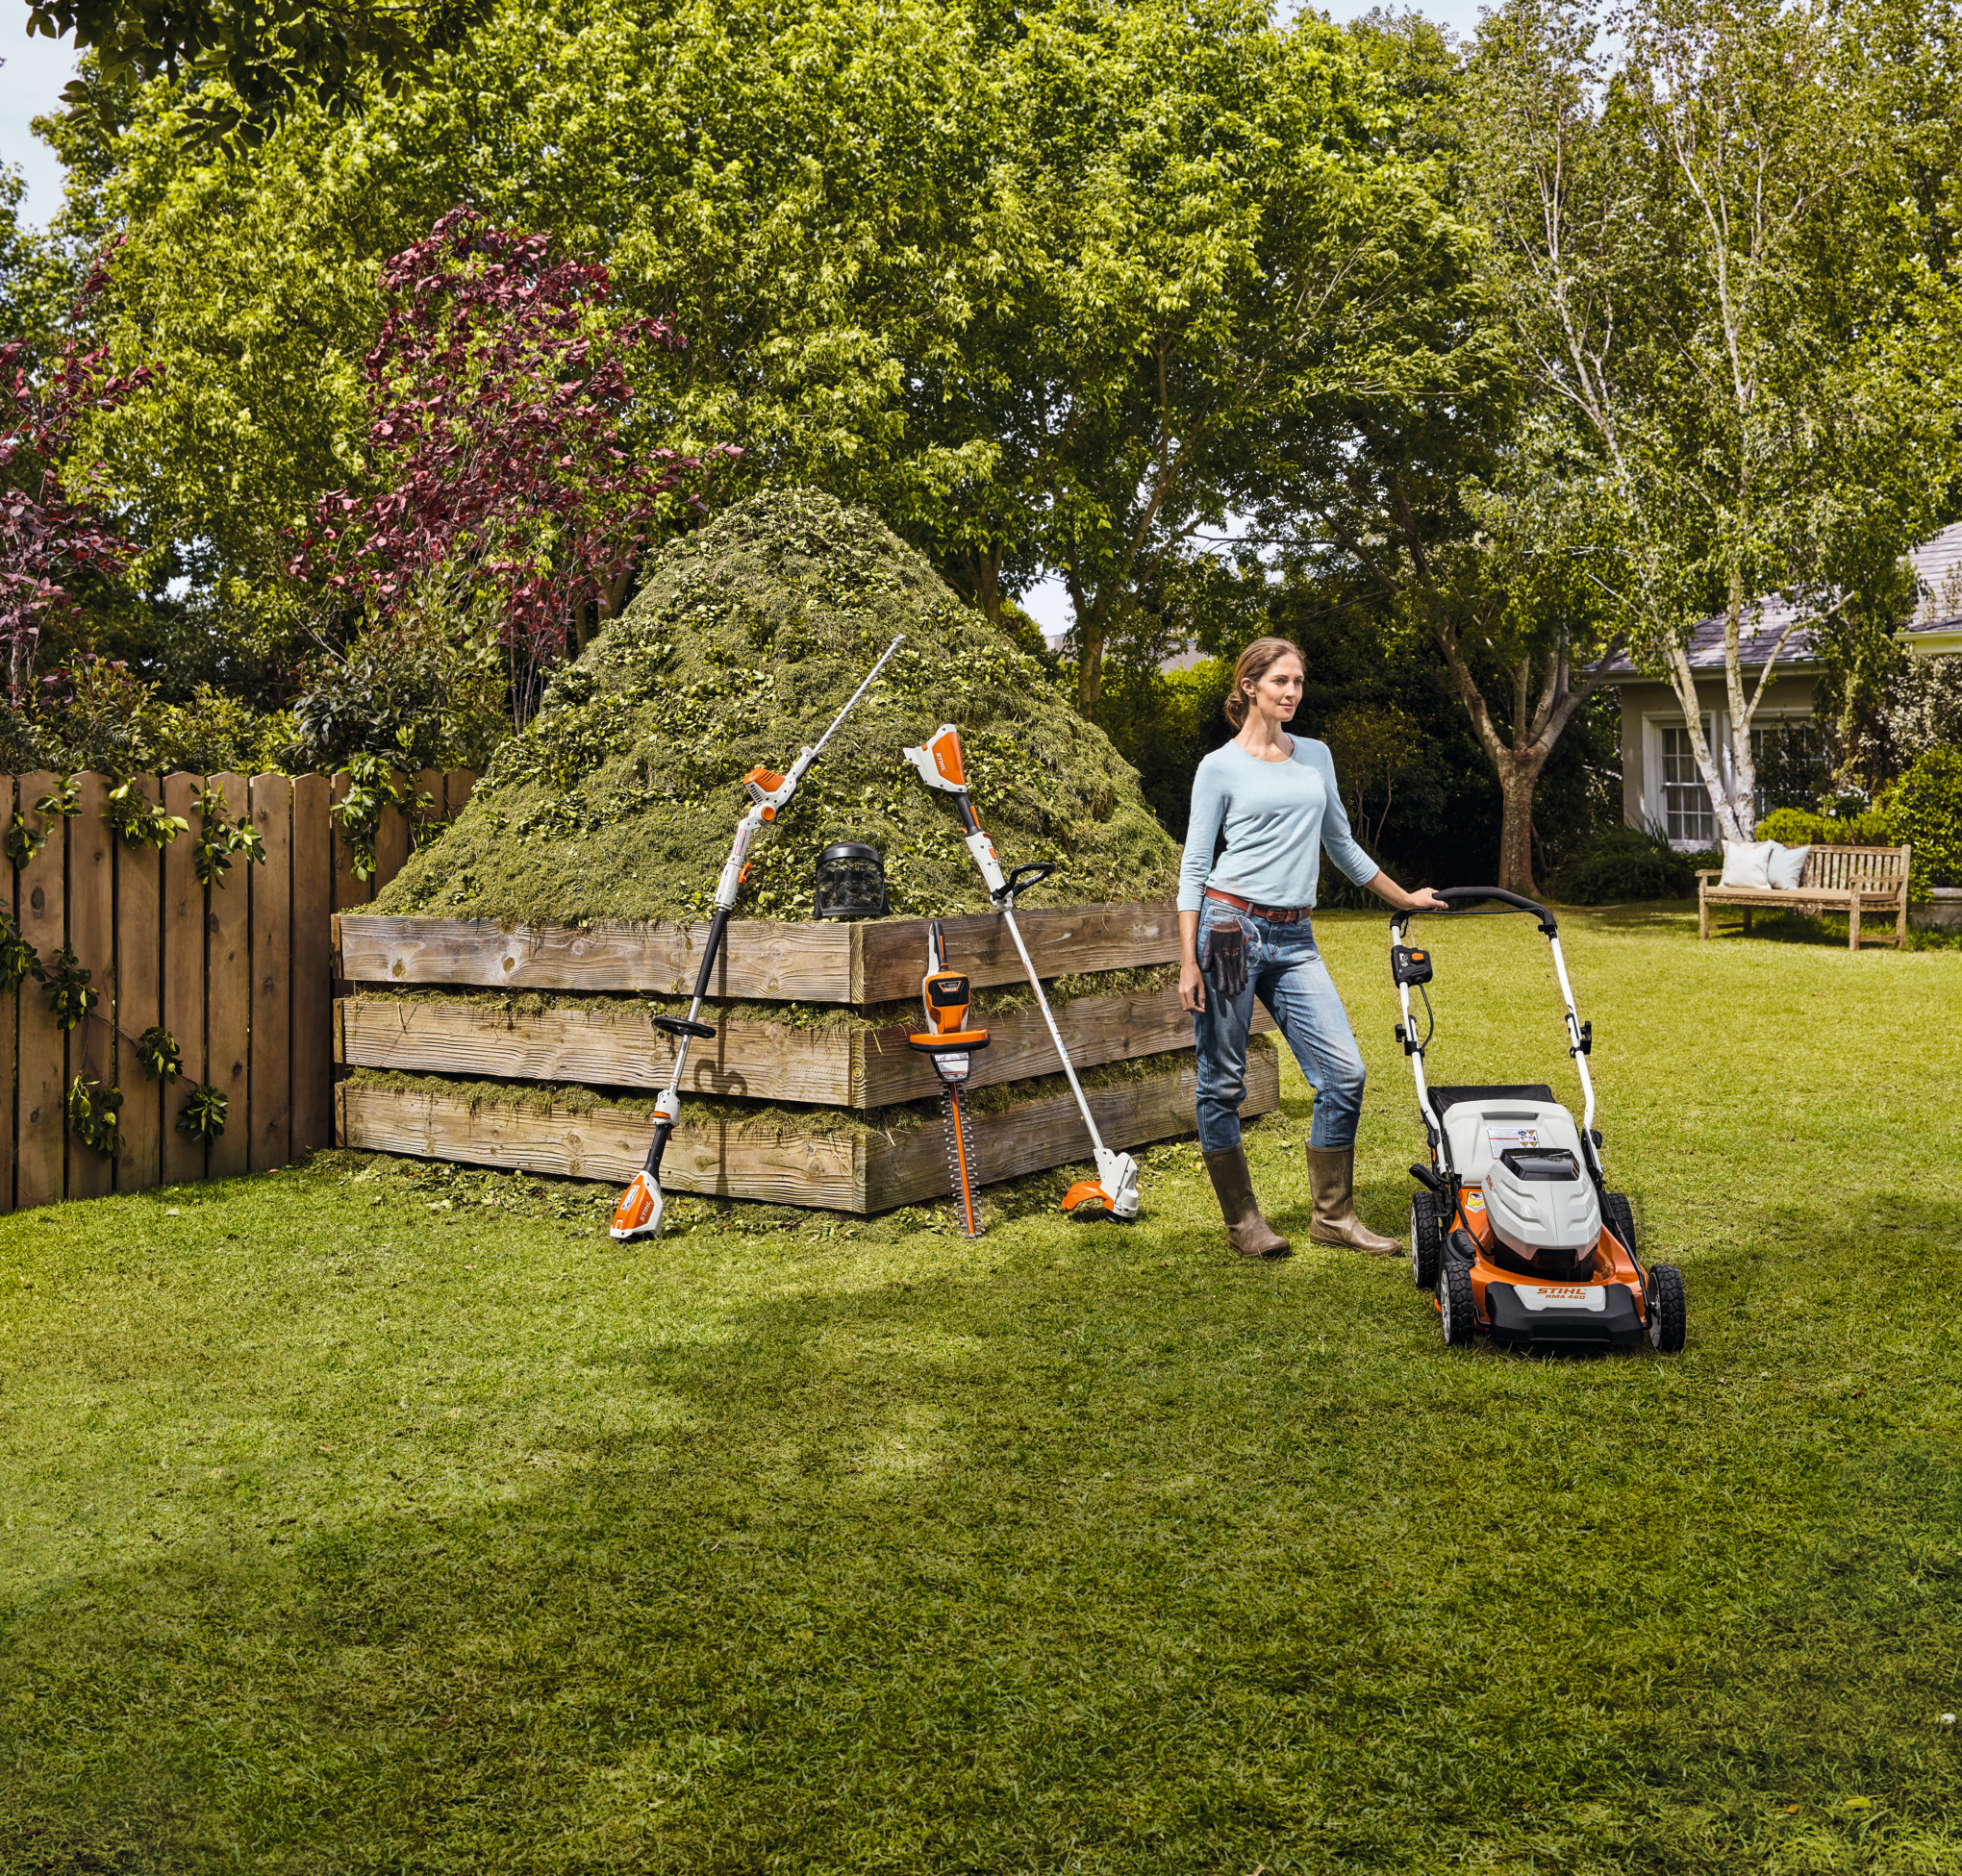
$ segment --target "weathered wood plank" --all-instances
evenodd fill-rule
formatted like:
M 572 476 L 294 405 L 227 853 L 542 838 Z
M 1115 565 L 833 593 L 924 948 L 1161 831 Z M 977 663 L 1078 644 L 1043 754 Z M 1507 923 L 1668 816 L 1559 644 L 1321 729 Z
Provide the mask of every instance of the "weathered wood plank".
M 357 982 L 541 990 L 622 991 L 681 996 L 691 990 L 698 963 L 697 940 L 707 935 L 706 923 L 500 929 L 494 922 L 360 914 L 340 920 L 340 976 Z M 710 992 L 717 998 L 847 1001 L 851 975 L 852 926 L 732 921 Z
M 297 778 L 293 785 L 291 1077 L 291 1141 L 295 1153 L 333 1144 L 333 965 L 330 924 L 333 913 L 334 844 L 327 778 L 315 775 Z
M 1073 1099 L 1066 1089 L 999 1114 L 975 1115 L 976 1157 L 986 1185 L 1092 1158 L 1091 1141 Z M 1163 1072 L 1121 1086 L 1085 1091 L 1106 1145 L 1123 1150 L 1194 1131 L 1195 1124 L 1195 1064 L 1186 1056 Z M 863 1156 L 867 1212 L 951 1196 L 943 1129 L 937 1126 L 878 1136 Z M 1272 1112 L 1279 1104 L 1278 1054 L 1264 1048 L 1248 1053 L 1243 1119 Z
M 30 977 L 21 984 L 19 997 L 16 1159 L 17 1205 L 22 1209 L 62 1200 L 64 1188 L 66 1034 L 58 1027 L 43 985 Z M 47 829 L 47 838 L 31 863 L 19 870 L 19 924 L 24 938 L 35 947 L 44 967 L 52 964 L 65 938 L 64 883 L 68 825 L 64 817 L 38 815 L 33 804 L 61 786 L 60 776 L 38 770 L 19 777 L 20 813 L 30 825 Z
M 1179 920 L 1170 901 L 1028 909 L 1017 913 L 1019 926 L 1040 978 L 1146 967 L 1177 960 Z M 916 995 L 923 970 L 927 920 L 875 921 L 853 928 L 864 935 L 850 999 L 865 1005 Z M 1001 914 L 986 913 L 943 920 L 949 966 L 968 974 L 977 988 L 1024 980 L 1026 976 Z
M 943 1133 L 937 1122 L 868 1140 L 859 1131 L 781 1139 L 764 1123 L 690 1125 L 685 1114 L 663 1162 L 666 1189 L 861 1213 L 937 1198 L 945 1192 L 946 1173 Z M 352 1148 L 623 1183 L 640 1166 L 651 1136 L 652 1118 L 616 1110 L 578 1113 L 470 1100 L 437 1087 L 422 1090 L 344 1085 L 336 1092 L 343 1108 L 343 1140 Z M 977 1158 L 991 1183 L 1086 1158 L 1089 1146 L 1072 1100 L 1065 1091 L 997 1115 L 975 1115 Z M 1158 1075 L 1090 1092 L 1091 1105 L 1108 1143 L 1126 1148 L 1193 1130 L 1193 1064 L 1188 1061 Z M 1250 1054 L 1244 1115 L 1250 1117 L 1278 1105 L 1278 1058 L 1265 1048 Z
M 480 777 L 478 770 L 453 769 L 445 772 L 445 792 L 444 805 L 447 815 L 453 819 L 467 802 Z
M 136 1044 L 144 1032 L 162 1022 L 161 940 L 164 858 L 151 847 L 132 848 L 117 841 L 115 848 L 117 941 L 116 977 L 117 1083 L 125 1099 L 120 1117 L 125 1145 L 115 1164 L 115 1188 L 126 1193 L 157 1187 L 162 1177 L 163 1086 L 140 1067 Z M 136 777 L 137 789 L 153 805 L 162 802 L 162 788 L 157 776 Z
M 206 1028 L 207 1080 L 227 1098 L 225 1129 L 210 1145 L 208 1167 L 211 1178 L 228 1177 L 246 1171 L 249 1158 L 249 1035 L 251 981 L 250 875 L 258 870 L 241 857 L 213 882 L 208 898 L 206 964 L 208 977 Z M 236 824 L 249 813 L 249 786 L 244 776 L 228 772 L 212 778 L 211 786 L 224 797 L 226 820 Z
M 351 1066 L 501 1080 L 572 1082 L 599 1088 L 660 1088 L 671 1072 L 675 1044 L 640 1011 L 601 1005 L 572 1005 L 528 1013 L 489 1005 L 371 996 L 344 999 L 338 1010 L 340 1056 Z M 729 1018 L 713 1041 L 696 1041 L 691 1049 L 686 1091 L 699 1095 L 871 1109 L 934 1095 L 939 1088 L 928 1059 L 908 1048 L 909 1022 L 875 1031 L 844 1026 L 818 1029 Z M 1190 1047 L 1193 1030 L 1174 988 L 1131 997 L 1086 997 L 1058 1008 L 1058 1022 L 1078 1066 L 1087 1066 Z M 976 1055 L 974 1086 L 984 1087 L 1055 1072 L 1055 1052 L 1039 1012 L 1029 1009 L 990 1019 L 991 1045 Z M 1256 1028 L 1271 1026 L 1265 1011 L 1256 1009 Z
M 287 1164 L 291 1157 L 292 903 L 292 782 L 282 774 L 261 774 L 250 781 L 251 822 L 264 843 L 264 864 L 251 868 L 250 1016 L 249 1020 L 250 1105 L 248 1164 L 254 1172 Z
M 164 850 L 162 956 L 164 1026 L 178 1045 L 183 1077 L 163 1090 L 163 1181 L 167 1185 L 202 1179 L 206 1164 L 205 1144 L 176 1127 L 191 1085 L 205 1080 L 206 964 L 205 889 L 196 875 L 193 863 L 196 803 L 203 778 L 178 773 L 164 780 L 164 811 L 190 822 L 194 833 L 181 836 Z
M 679 994 L 691 989 L 704 924 L 599 922 L 589 928 L 560 926 L 502 928 L 493 921 L 376 915 L 348 917 L 342 925 L 340 976 L 357 982 Z M 711 992 L 716 997 L 868 1004 L 915 995 L 924 965 L 927 920 L 906 920 L 846 925 L 740 920 L 731 922 Z M 1163 964 L 1176 958 L 1177 917 L 1167 905 L 1122 905 L 1031 911 L 1019 916 L 1038 973 L 1045 977 Z M 1022 980 L 1023 972 L 999 915 L 945 920 L 950 963 L 982 988 Z
M 114 1082 L 115 1027 L 113 836 L 102 817 L 109 786 L 101 775 L 88 771 L 73 778 L 81 813 L 69 822 L 67 879 L 69 940 L 81 967 L 90 972 L 90 988 L 99 992 L 99 1001 L 70 1036 L 68 1077 L 82 1076 L 107 1087 Z M 113 1188 L 113 1162 L 70 1134 L 67 1142 L 67 1195 L 77 1199 L 107 1195 Z

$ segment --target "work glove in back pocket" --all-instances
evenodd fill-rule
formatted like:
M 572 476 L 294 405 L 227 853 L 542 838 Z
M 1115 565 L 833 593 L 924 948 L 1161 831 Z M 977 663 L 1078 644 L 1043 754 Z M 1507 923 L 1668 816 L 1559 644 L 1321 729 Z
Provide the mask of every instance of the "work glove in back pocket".
M 1209 986 L 1218 996 L 1228 1001 L 1235 999 L 1244 991 L 1248 981 L 1245 936 L 1242 927 L 1235 923 L 1211 926 L 1202 934 L 1197 961 Z

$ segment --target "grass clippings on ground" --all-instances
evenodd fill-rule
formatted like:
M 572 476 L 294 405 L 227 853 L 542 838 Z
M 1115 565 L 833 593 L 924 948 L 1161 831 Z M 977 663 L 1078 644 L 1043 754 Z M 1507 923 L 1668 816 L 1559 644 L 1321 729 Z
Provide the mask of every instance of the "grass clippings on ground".
M 1962 1065 L 1962 957 L 1694 938 L 1694 916 L 1640 911 L 1563 917 L 1614 1176 L 1635 1194 L 1644 1252 L 1684 1267 L 1691 1323 L 1682 1357 L 1562 1361 L 1445 1349 L 1402 1265 L 1305 1246 L 1304 1087 L 1247 1137 L 1256 1182 L 1297 1256 L 1252 1268 L 1225 1251 L 1195 1145 L 1149 1148 L 1139 1225 L 1077 1227 L 1052 1211 L 1066 1174 L 990 1190 L 991 1234 L 965 1243 L 937 1207 L 865 1221 L 681 1199 L 676 1237 L 621 1248 L 603 1236 L 608 1190 L 330 1155 L 304 1170 L 13 1215 L 0 1236 L 0 1869 L 123 1872 L 1070 1871 L 1934 1873 L 1962 1869 L 1962 1406 L 1954 1313 Z M 1439 1080 L 1540 1080 L 1574 1097 L 1544 944 L 1525 919 L 1419 920 L 1436 958 Z M 1396 1226 L 1420 1149 L 1376 917 L 1328 916 L 1320 931 L 1371 1069 L 1358 1167 L 1365 1215 Z

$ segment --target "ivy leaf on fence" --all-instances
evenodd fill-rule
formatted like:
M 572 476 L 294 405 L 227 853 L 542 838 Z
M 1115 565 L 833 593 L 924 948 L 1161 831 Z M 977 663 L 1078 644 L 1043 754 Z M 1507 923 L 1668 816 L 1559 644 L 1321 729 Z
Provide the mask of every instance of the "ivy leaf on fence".
M 202 826 L 193 853 L 193 866 L 200 883 L 206 886 L 223 886 L 235 853 L 242 853 L 249 863 L 264 864 L 265 855 L 263 838 L 244 816 L 235 823 L 229 819 L 227 804 L 221 791 L 208 788 L 200 791 L 197 803 Z
M 92 973 L 80 965 L 71 944 L 65 941 L 49 963 L 37 961 L 32 966 L 33 973 L 45 987 L 49 1002 L 59 1027 L 65 1032 L 75 1029 L 93 1006 L 101 1000 L 101 991 L 89 988 Z
M 119 1088 L 76 1075 L 65 1097 L 71 1134 L 84 1144 L 111 1159 L 121 1152 L 126 1142 L 117 1128 L 116 1117 L 125 1098 Z
M 228 1103 L 228 1095 L 210 1083 L 198 1083 L 191 1088 L 185 1107 L 175 1123 L 178 1131 L 191 1138 L 209 1140 L 219 1137 L 225 1130 Z
M 47 842 L 51 830 L 46 827 L 34 827 L 21 813 L 15 812 L 3 843 L 6 854 L 16 868 L 25 869 Z
M 139 851 L 146 847 L 161 851 L 180 835 L 189 831 L 189 822 L 184 817 L 169 814 L 141 792 L 133 779 L 109 791 L 103 813 L 103 820 L 131 849 Z
M 136 1047 L 138 1063 L 146 1074 L 160 1083 L 168 1084 L 180 1079 L 182 1072 L 181 1049 L 172 1035 L 160 1024 L 146 1029 L 137 1040 Z
M 62 782 L 57 789 L 43 794 L 35 802 L 35 812 L 50 819 L 56 816 L 72 819 L 78 816 L 82 811 L 77 778 L 72 774 Z
M 0 992 L 17 991 L 24 979 L 31 973 L 38 975 L 38 955 L 36 947 L 25 939 L 12 910 L 0 907 Z

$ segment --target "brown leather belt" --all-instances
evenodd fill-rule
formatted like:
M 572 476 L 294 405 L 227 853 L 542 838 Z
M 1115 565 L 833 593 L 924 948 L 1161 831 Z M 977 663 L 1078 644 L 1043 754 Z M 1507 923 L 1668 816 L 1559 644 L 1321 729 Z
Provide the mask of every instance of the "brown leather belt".
M 1289 924 L 1309 919 L 1313 912 L 1313 907 L 1282 908 L 1261 906 L 1223 891 L 1208 887 L 1204 892 L 1204 897 L 1223 903 L 1245 914 L 1273 924 Z

